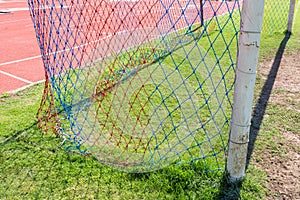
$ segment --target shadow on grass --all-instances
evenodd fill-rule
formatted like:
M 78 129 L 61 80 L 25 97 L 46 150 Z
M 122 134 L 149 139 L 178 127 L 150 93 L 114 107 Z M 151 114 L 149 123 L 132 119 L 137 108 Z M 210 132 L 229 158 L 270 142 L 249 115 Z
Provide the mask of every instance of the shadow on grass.
M 224 200 L 236 200 L 241 199 L 240 191 L 242 188 L 242 181 L 239 181 L 234 183 L 230 182 L 228 178 L 228 174 L 224 173 L 224 174 L 221 181 L 218 195 L 213 199 Z
M 273 63 L 270 71 L 262 89 L 258 100 L 255 106 L 253 114 L 251 123 L 249 139 L 248 152 L 247 159 L 246 168 L 248 168 L 250 161 L 254 148 L 255 142 L 259 132 L 262 122 L 268 103 L 274 84 L 277 74 L 278 70 L 280 66 L 285 47 L 290 37 L 291 33 L 287 32 L 286 33 L 284 39 L 282 40 L 280 45 L 278 49 Z
M 4 145 L 11 141 L 16 139 L 26 132 L 27 131 L 37 126 L 38 122 L 39 121 L 37 121 L 33 123 L 29 126 L 19 131 L 18 131 L 11 135 L 6 138 L 5 138 L 1 141 L 0 142 L 0 146 L 3 145 Z

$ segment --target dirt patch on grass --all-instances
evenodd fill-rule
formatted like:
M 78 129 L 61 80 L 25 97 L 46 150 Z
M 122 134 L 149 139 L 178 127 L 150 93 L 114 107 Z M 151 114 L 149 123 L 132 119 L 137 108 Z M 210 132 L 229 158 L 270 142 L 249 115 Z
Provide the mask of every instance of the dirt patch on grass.
M 259 164 L 261 168 L 267 172 L 268 186 L 267 199 L 291 199 L 295 200 L 300 199 L 299 191 L 300 185 L 299 186 L 300 168 L 300 156 L 299 151 L 297 152 L 293 147 L 300 145 L 299 137 L 296 141 L 294 140 L 288 140 L 287 138 L 294 134 L 287 132 L 282 136 L 286 139 L 282 142 L 277 145 L 281 145 L 281 155 L 277 155 L 271 152 L 267 152 L 262 156 L 262 160 Z M 294 135 L 295 139 L 297 137 Z
M 274 87 L 274 89 L 281 89 L 286 90 L 292 92 L 300 92 L 300 78 L 299 80 L 300 74 L 300 63 L 299 56 L 300 51 L 299 51 L 295 53 L 284 53 L 284 55 L 281 60 L 280 68 L 279 68 Z M 273 63 L 269 63 L 269 67 L 263 68 L 262 67 L 262 71 L 270 69 L 270 66 Z
M 270 98 L 270 102 L 285 106 L 290 109 L 294 109 L 298 112 L 300 112 L 300 51 L 298 51 L 293 53 L 289 52 L 290 53 L 285 53 L 281 60 L 281 62 L 276 78 L 274 85 L 272 94 Z M 269 73 L 274 60 L 269 61 L 265 61 L 260 64 L 259 72 L 265 80 Z
M 300 175 L 300 129 L 298 132 L 290 131 L 285 128 L 281 128 L 280 136 L 274 136 L 277 147 L 280 151 L 275 153 L 273 149 L 268 147 L 268 143 L 264 152 L 258 154 L 263 158 L 255 164 L 267 172 L 268 178 L 268 186 L 267 199 L 300 199 L 300 183 L 299 179 Z M 300 51 L 284 53 L 278 71 L 271 76 L 276 76 L 269 102 L 286 110 L 286 112 L 295 112 L 300 114 Z M 270 71 L 275 60 L 268 61 L 260 62 L 259 73 L 264 81 L 270 78 Z M 294 123 L 300 123 L 297 117 Z

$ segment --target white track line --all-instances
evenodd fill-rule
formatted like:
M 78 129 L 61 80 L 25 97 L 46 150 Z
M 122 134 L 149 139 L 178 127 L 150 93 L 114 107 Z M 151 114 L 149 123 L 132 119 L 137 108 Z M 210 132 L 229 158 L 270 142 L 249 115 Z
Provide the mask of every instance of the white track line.
M 3 10 L 11 12 L 20 11 L 29 11 L 29 8 L 27 7 L 23 7 L 25 8 L 8 8 Z
M 9 73 L 5 72 L 1 70 L 0 69 L 0 73 L 8 76 L 21 81 L 29 84 L 32 84 L 33 82 L 22 78 Z
M 19 0 L 10 0 L 8 1 L 0 0 L 0 3 L 21 3 L 19 2 L 24 3 L 27 1 Z
M 20 11 L 28 11 L 30 10 L 29 7 L 21 7 L 19 8 L 11 8 L 3 9 L 3 11 L 15 12 Z M 54 9 L 52 8 L 59 9 L 66 9 L 70 7 L 71 6 L 62 6 L 64 7 L 58 6 L 53 7 L 49 6 L 44 7 L 34 8 L 34 10 L 39 10 Z
M 22 59 L 11 61 L 3 63 L 0 63 L 0 67 L 6 65 L 17 63 L 30 60 L 36 59 L 41 57 L 41 55 L 37 55 L 39 56 L 35 56 Z
M 6 92 L 7 93 L 15 93 L 23 90 L 34 85 L 45 82 L 45 79 L 35 82 L 32 83 L 19 88 L 17 88 L 17 89 Z
M 8 23 L 9 24 L 22 21 L 30 21 L 30 19 L 21 19 L 17 20 L 12 20 L 0 22 L 0 24 L 7 24 Z

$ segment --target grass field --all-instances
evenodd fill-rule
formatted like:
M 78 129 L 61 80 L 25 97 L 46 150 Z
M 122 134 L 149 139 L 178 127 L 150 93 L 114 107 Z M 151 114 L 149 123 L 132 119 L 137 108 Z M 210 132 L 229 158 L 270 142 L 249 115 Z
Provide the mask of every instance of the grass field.
M 223 172 L 219 171 L 211 172 L 204 172 L 204 167 L 200 165 L 195 166 L 189 165 L 171 166 L 158 171 L 144 174 L 130 174 L 118 171 L 99 163 L 96 159 L 66 152 L 58 148 L 60 140 L 54 138 L 50 135 L 45 135 L 36 127 L 35 118 L 35 111 L 38 109 L 39 97 L 42 91 L 42 86 L 37 85 L 14 95 L 1 96 L 1 113 L 6 113 L 1 115 L 1 128 L 2 142 L 4 137 L 6 138 L 1 144 L 0 158 L 1 164 L 1 171 L 0 176 L 2 181 L 0 185 L 1 198 L 26 199 L 30 199 L 34 198 L 41 199 L 61 199 L 59 198 L 89 199 L 172 199 L 176 198 L 183 199 L 190 197 L 209 199 L 217 199 L 226 192 L 226 186 L 223 177 Z M 243 196 L 254 200 L 260 192 L 256 178 L 247 178 L 244 185 Z M 251 169 L 255 175 L 255 169 Z
M 5 94 L 0 97 L 0 178 L 0 199 L 106 199 L 232 199 L 240 195 L 244 199 L 263 199 L 267 193 L 266 172 L 250 163 L 245 180 L 241 185 L 228 185 L 223 171 L 214 171 L 204 172 L 214 161 L 204 160 L 195 165 L 183 164 L 170 166 L 154 172 L 142 174 L 130 174 L 118 171 L 100 163 L 94 157 L 83 156 L 73 152 L 67 152 L 60 147 L 61 139 L 54 136 L 50 133 L 45 135 L 37 126 L 35 115 L 38 109 L 43 90 L 43 85 L 36 85 L 14 94 Z M 259 152 L 263 152 L 266 147 L 271 148 L 268 141 L 279 135 L 283 125 L 296 133 L 300 121 L 296 111 L 290 111 L 286 117 L 285 108 L 271 103 L 267 108 L 266 113 L 271 114 L 271 117 L 263 120 L 260 132 L 265 133 L 257 145 L 258 156 L 253 159 L 260 159 Z M 235 28 L 228 26 L 228 36 L 224 31 L 224 37 L 218 36 L 217 32 L 202 40 L 201 47 L 207 47 L 213 58 L 220 58 L 221 66 L 228 66 L 229 54 L 224 55 L 224 41 L 230 41 L 230 31 Z M 266 35 L 262 36 L 261 53 L 261 59 L 266 59 L 274 57 L 281 41 L 284 37 L 284 33 L 277 33 L 273 35 Z M 295 22 L 295 33 L 289 41 L 286 47 L 287 51 L 300 50 L 300 20 Z M 255 93 L 257 99 L 261 92 L 264 82 L 259 74 Z M 228 87 L 234 81 L 230 78 L 233 74 L 233 66 L 229 66 Z M 210 49 L 210 41 L 215 41 L 214 55 Z M 232 48 L 231 53 L 234 60 L 237 49 Z M 228 128 L 224 130 L 224 136 L 228 130 Z M 225 162 L 220 162 L 221 168 Z M 274 151 L 279 149 L 273 146 Z M 296 17 L 300 17 L 299 11 Z M 274 145 L 278 142 L 274 140 Z M 216 168 L 215 164 L 212 168 Z

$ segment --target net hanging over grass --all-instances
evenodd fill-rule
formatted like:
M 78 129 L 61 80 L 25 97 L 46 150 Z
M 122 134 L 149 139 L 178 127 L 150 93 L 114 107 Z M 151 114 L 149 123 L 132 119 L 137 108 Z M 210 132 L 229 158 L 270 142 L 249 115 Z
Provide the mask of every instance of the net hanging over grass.
M 264 34 L 275 34 L 275 33 L 279 34 L 285 32 L 287 28 L 288 16 L 289 14 L 290 0 L 283 0 L 279 1 L 281 2 L 275 3 L 270 0 L 266 0 L 265 2 L 264 11 L 264 16 L 262 32 Z
M 234 81 L 236 53 L 241 1 L 143 0 L 104 0 L 100 1 L 64 0 L 29 0 L 29 5 L 44 64 L 46 79 L 44 93 L 38 115 L 40 126 L 45 132 L 54 132 L 61 138 L 63 148 L 95 157 L 101 162 L 128 172 L 146 172 L 159 169 L 172 163 L 189 163 L 202 162 L 207 169 L 218 169 L 223 167 L 228 137 L 231 112 L 231 93 Z

